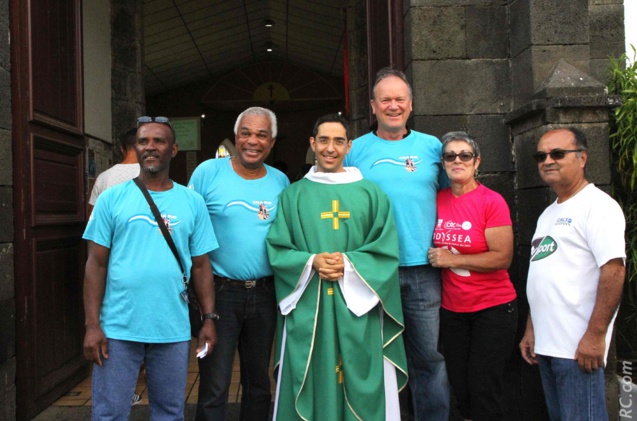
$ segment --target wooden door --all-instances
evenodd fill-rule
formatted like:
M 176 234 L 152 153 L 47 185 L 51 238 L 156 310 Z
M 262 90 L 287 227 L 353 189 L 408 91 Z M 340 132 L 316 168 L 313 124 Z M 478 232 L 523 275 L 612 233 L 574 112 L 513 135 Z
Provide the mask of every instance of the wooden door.
M 88 365 L 82 360 L 83 317 L 82 308 L 82 285 L 85 250 L 81 237 L 85 223 L 84 184 L 84 153 L 81 30 L 81 0 L 13 0 L 11 4 L 13 146 L 14 162 L 14 197 L 17 384 L 17 419 L 29 419 L 42 410 L 88 373 Z

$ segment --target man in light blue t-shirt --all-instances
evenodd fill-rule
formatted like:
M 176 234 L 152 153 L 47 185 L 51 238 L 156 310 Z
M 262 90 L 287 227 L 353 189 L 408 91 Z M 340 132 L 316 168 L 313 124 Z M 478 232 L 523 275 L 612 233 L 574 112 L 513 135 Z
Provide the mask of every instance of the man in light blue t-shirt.
M 441 170 L 441 143 L 433 136 L 411 130 L 407 126 L 407 121 L 412 110 L 412 90 L 403 72 L 386 67 L 377 73 L 371 103 L 372 109 L 379 123 L 375 130 L 353 141 L 352 148 L 345 161 L 345 166 L 355 166 L 362 172 L 363 177 L 377 183 L 389 197 L 393 206 L 399 241 L 400 262 L 399 273 L 405 325 L 405 345 L 408 361 L 409 381 L 416 418 L 420 420 L 447 421 L 449 417 L 450 393 L 444 359 L 438 349 L 439 321 L 439 311 L 441 299 L 441 281 L 439 269 L 433 268 L 428 262 L 427 251 L 431 247 L 436 218 L 436 195 L 438 190 L 447 185 L 446 175 Z
M 141 362 L 145 363 L 152 418 L 161 419 L 183 419 L 185 392 L 191 334 L 187 303 L 183 297 L 188 282 L 192 282 L 203 313 L 203 326 L 199 332 L 197 353 L 207 348 L 211 353 L 217 342 L 214 320 L 219 319 L 214 310 L 213 275 L 207 253 L 219 247 L 203 201 L 199 195 L 168 179 L 170 161 L 178 151 L 173 128 L 165 117 L 139 117 L 135 147 L 141 170 L 138 178 L 146 188 L 157 207 L 174 242 L 185 273 L 181 269 L 158 225 L 140 188 L 131 180 L 112 187 L 99 196 L 83 237 L 88 241 L 88 259 L 86 265 L 84 284 L 85 327 L 84 357 L 94 363 L 92 397 L 94 419 L 128 419 Z
M 211 357 L 199 361 L 200 379 L 196 420 L 224 420 L 235 352 L 239 348 L 242 391 L 241 419 L 256 421 L 268 419 L 271 400 L 269 367 L 277 313 L 272 269 L 268 262 L 265 239 L 276 214 L 279 194 L 289 183 L 287 177 L 280 171 L 263 163 L 274 145 L 277 132 L 276 116 L 271 110 L 253 106 L 240 114 L 234 125 L 236 157 L 206 160 L 195 169 L 188 186 L 203 196 L 220 246 L 209 255 L 215 275 L 216 308 L 220 316 L 217 326 L 219 342 Z

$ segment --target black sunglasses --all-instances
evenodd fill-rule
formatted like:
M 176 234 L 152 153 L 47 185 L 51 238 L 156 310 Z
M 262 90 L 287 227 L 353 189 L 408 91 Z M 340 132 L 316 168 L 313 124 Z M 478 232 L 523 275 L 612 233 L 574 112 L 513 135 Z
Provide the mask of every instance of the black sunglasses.
M 551 159 L 556 160 L 560 160 L 564 158 L 567 153 L 574 152 L 581 152 L 584 150 L 580 149 L 572 150 L 554 149 L 547 153 L 545 152 L 536 152 L 533 156 L 537 163 L 543 163 L 550 154 Z
M 173 128 L 172 125 L 167 117 L 160 116 L 154 117 L 146 116 L 142 116 L 138 118 L 137 119 L 137 128 L 138 128 L 143 124 L 155 122 L 158 123 L 165 124 Z
M 464 151 L 459 153 L 449 152 L 445 152 L 442 157 L 444 161 L 449 162 L 454 162 L 456 159 L 456 157 L 460 157 L 461 162 L 467 162 L 471 160 L 475 155 L 475 154 L 471 152 Z

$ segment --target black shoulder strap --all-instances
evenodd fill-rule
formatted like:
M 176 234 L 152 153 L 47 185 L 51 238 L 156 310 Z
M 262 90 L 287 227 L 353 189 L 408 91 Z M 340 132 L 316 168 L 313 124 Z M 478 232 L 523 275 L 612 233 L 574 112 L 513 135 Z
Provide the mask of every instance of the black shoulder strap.
M 149 205 L 159 227 L 168 245 L 175 257 L 180 267 L 182 273 L 185 277 L 185 272 L 177 251 L 176 247 L 168 230 L 163 220 L 155 203 L 149 193 L 147 189 L 138 177 L 132 179 L 142 192 Z

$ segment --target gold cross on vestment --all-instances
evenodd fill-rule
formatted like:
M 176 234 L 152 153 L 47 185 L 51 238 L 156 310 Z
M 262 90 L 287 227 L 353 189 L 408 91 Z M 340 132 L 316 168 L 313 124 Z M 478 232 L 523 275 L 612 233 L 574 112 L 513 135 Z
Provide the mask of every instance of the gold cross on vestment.
M 342 358 L 340 354 L 339 356 L 339 360 L 337 365 L 336 366 L 335 370 L 337 374 L 338 378 L 338 383 L 342 383 L 344 382 L 344 378 L 343 367 Z
M 325 212 L 321 212 L 321 219 L 328 219 L 332 218 L 332 223 L 334 231 L 339 229 L 339 219 L 346 219 L 350 218 L 350 211 L 339 211 L 339 200 L 332 200 L 332 210 Z

